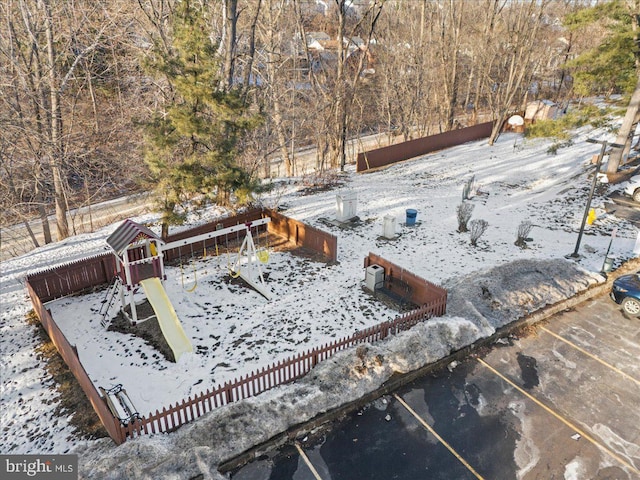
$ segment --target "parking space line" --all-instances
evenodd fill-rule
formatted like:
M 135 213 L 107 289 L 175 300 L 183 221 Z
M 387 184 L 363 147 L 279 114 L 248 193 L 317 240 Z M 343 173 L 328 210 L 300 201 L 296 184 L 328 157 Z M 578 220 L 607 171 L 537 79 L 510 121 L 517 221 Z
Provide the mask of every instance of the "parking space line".
M 314 476 L 316 480 L 322 480 L 321 476 L 319 474 L 313 465 L 310 460 L 301 447 L 297 441 L 294 444 L 300 455 Z
M 549 413 L 580 435 L 588 441 L 608 454 L 620 463 L 628 468 L 636 474 L 640 474 L 640 470 L 620 456 L 608 447 L 592 437 L 558 413 L 527 392 L 487 363 L 483 359 L 477 358 L 478 362 L 483 365 L 497 376 Z
M 596 356 L 585 350 L 579 346 L 559 335 L 551 331 L 543 326 L 538 327 L 544 331 L 551 335 L 555 338 L 563 342 L 591 358 L 597 361 L 606 367 L 612 370 L 626 378 L 640 385 L 640 381 L 620 370 L 616 367 L 608 363 Z
M 470 471 L 476 478 L 480 480 L 484 480 L 482 476 L 476 472 L 470 464 L 461 456 L 421 417 L 400 397 L 395 393 L 393 395 L 400 404 L 404 406 L 407 411 L 419 421 L 425 429 L 426 429 L 441 443 Z

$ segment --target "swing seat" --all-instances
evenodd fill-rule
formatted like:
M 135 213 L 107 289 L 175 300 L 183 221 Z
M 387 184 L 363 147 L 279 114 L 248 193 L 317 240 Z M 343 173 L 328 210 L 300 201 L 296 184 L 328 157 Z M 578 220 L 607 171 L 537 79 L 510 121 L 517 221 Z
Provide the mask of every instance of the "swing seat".
M 197 271 L 195 266 L 195 262 L 193 265 L 193 274 L 194 282 L 193 286 L 189 287 L 188 288 L 185 284 L 185 274 L 184 269 L 182 263 L 180 265 L 180 271 L 182 288 L 186 291 L 190 293 L 194 292 L 196 289 L 198 284 Z
M 256 252 L 256 256 L 259 261 L 266 264 L 269 260 L 269 252 L 265 250 L 261 250 L 261 251 Z
M 186 292 L 191 293 L 195 291 L 197 287 L 197 278 L 194 282 L 193 286 L 188 288 L 182 287 L 184 288 Z

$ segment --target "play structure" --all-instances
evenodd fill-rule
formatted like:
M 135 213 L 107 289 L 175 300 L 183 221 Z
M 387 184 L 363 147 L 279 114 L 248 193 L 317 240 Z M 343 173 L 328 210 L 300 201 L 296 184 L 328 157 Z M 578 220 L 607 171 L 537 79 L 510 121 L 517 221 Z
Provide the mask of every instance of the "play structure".
M 108 328 L 110 321 L 109 312 L 119 298 L 121 306 L 120 311 L 132 325 L 156 317 L 162 332 L 177 361 L 183 353 L 192 352 L 193 348 L 166 293 L 162 282 L 166 279 L 163 252 L 176 249 L 180 252 L 181 248 L 190 247 L 192 252 L 194 244 L 214 239 L 216 252 L 218 256 L 218 238 L 221 244 L 226 246 L 228 275 L 241 278 L 269 301 L 273 294 L 265 284 L 261 264 L 268 260 L 268 253 L 264 250 L 257 250 L 250 230 L 269 223 L 271 218 L 266 217 L 258 220 L 221 229 L 172 242 L 166 243 L 151 230 L 130 220 L 125 220 L 106 240 L 116 259 L 116 276 L 108 291 L 101 310 L 102 326 Z M 135 295 L 139 290 L 140 286 L 154 313 L 142 318 L 139 306 L 141 302 L 136 302 Z M 241 233 L 245 235 L 242 244 L 232 260 L 228 246 L 229 235 L 236 234 L 238 239 Z M 193 291 L 197 286 L 197 274 L 194 266 L 192 285 L 185 287 L 184 272 L 180 256 L 181 282 L 186 291 Z
M 193 348 L 180 323 L 173 307 L 167 296 L 161 281 L 165 279 L 162 249 L 164 243 L 153 231 L 130 220 L 125 220 L 106 240 L 116 258 L 116 276 L 109 290 L 101 312 L 103 316 L 102 325 L 106 328 L 109 323 L 108 313 L 116 298 L 120 298 L 122 314 L 133 324 L 156 317 L 162 332 L 177 362 L 183 353 L 192 352 Z M 134 297 L 140 286 L 155 314 L 143 318 L 139 318 L 137 302 Z
M 214 240 L 215 244 L 216 256 L 220 256 L 219 247 L 223 246 L 227 254 L 227 267 L 229 275 L 234 278 L 240 277 L 248 284 L 268 300 L 272 299 L 272 293 L 265 283 L 261 263 L 268 262 L 268 252 L 263 249 L 257 249 L 253 238 L 251 229 L 265 225 L 272 221 L 268 216 L 248 223 L 231 226 L 162 245 L 161 249 L 165 251 L 171 249 L 179 249 L 210 240 Z M 241 233 L 245 236 L 237 252 L 231 257 L 228 245 L 228 237 L 235 234 L 238 239 Z M 197 277 L 194 270 L 193 287 L 186 288 L 183 279 L 183 288 L 188 291 L 197 286 Z M 185 269 L 181 268 L 182 275 Z

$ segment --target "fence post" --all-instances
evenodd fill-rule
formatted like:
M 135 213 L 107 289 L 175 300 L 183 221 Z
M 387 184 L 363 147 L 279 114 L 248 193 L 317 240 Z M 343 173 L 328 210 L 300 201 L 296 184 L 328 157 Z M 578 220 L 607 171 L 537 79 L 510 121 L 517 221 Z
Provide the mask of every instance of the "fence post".
M 231 383 L 229 382 L 225 382 L 224 386 L 226 399 L 227 404 L 233 403 L 233 397 L 231 389 Z

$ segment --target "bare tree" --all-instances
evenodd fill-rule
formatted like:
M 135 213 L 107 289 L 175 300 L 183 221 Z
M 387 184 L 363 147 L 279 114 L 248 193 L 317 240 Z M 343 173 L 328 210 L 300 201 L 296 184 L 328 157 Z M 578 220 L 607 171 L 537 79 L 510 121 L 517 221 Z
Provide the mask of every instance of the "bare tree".
M 443 96 L 440 102 L 443 111 L 442 116 L 444 120 L 445 130 L 451 130 L 454 125 L 455 108 L 458 100 L 461 44 L 463 34 L 462 29 L 463 12 L 465 8 L 464 4 L 453 0 L 449 0 L 436 10 L 438 16 L 437 28 L 437 33 L 440 41 L 437 49 Z
M 542 41 L 541 36 L 545 22 L 544 12 L 549 0 L 528 0 L 520 2 L 507 2 L 503 3 L 498 0 L 490 0 L 482 45 L 483 51 L 477 51 L 477 61 L 483 62 L 484 66 L 480 78 L 494 123 L 488 144 L 493 144 L 500 134 L 504 123 L 514 109 L 520 106 L 530 85 L 530 81 L 541 60 L 542 51 L 537 48 Z M 545 49 L 544 54 L 549 55 Z
M 616 139 L 616 143 L 625 146 L 622 148 L 613 148 L 607 163 L 607 173 L 611 174 L 616 173 L 622 160 L 629 154 L 636 127 L 640 120 L 640 53 L 636 47 L 635 56 L 635 63 L 637 79 L 635 90 L 631 98 L 624 118 Z M 640 0 L 626 0 L 625 4 L 632 20 L 632 29 L 634 37 L 634 42 L 636 46 L 640 45 Z
M 34 186 L 52 187 L 52 197 L 56 215 L 57 235 L 59 240 L 70 235 L 67 214 L 69 203 L 66 169 L 67 159 L 69 155 L 69 128 L 65 130 L 65 117 L 72 122 L 74 114 L 74 103 L 64 105 L 62 97 L 67 96 L 71 103 L 75 100 L 74 93 L 78 84 L 77 72 L 88 68 L 86 61 L 88 57 L 100 44 L 104 32 L 112 24 L 104 17 L 101 5 L 75 4 L 75 9 L 66 3 L 49 0 L 20 1 L 3 6 L 6 31 L 0 42 L 0 53 L 11 66 L 12 83 L 16 89 L 6 101 L 11 116 L 21 128 L 23 136 L 14 137 L 19 152 L 23 153 L 34 162 Z M 103 21 L 97 24 L 93 23 L 96 15 L 102 17 Z M 44 223 L 46 218 L 46 210 L 40 213 Z M 45 232 L 45 241 L 50 241 Z
M 314 68 L 310 68 L 311 82 L 318 101 L 318 111 L 323 114 L 324 127 L 319 130 L 326 136 L 319 146 L 323 156 L 325 152 L 329 154 L 329 162 L 332 167 L 344 169 L 346 162 L 346 142 L 348 135 L 350 116 L 355 97 L 358 93 L 358 87 L 362 79 L 362 73 L 367 57 L 367 52 L 384 5 L 384 0 L 374 0 L 370 2 L 358 20 L 352 24 L 346 24 L 351 2 L 347 0 L 334 0 L 335 4 L 331 11 L 335 18 L 337 48 L 335 64 L 335 70 L 319 75 Z M 296 0 L 297 16 L 300 35 L 304 42 L 308 58 L 312 61 L 306 42 L 306 29 L 299 0 Z M 363 38 L 362 49 L 353 49 L 353 40 L 359 32 Z M 359 55 L 353 55 L 358 51 Z
M 44 10 L 46 46 L 46 55 L 48 75 L 48 87 L 50 100 L 48 116 L 50 121 L 49 129 L 48 156 L 54 188 L 54 197 L 58 240 L 68 237 L 69 233 L 67 217 L 68 208 L 65 196 L 64 186 L 61 176 L 61 165 L 64 153 L 64 145 L 62 135 L 62 111 L 60 103 L 61 90 L 64 86 L 59 78 L 57 56 L 54 36 L 52 15 L 49 0 L 40 0 Z M 69 75 L 73 72 L 69 70 Z
M 378 34 L 385 42 L 374 51 L 376 60 L 375 73 L 376 86 L 374 100 L 378 106 L 379 116 L 385 120 L 387 130 L 395 135 L 401 135 L 405 141 L 417 136 L 424 136 L 428 131 L 437 111 L 432 93 L 435 89 L 432 80 L 434 69 L 433 57 L 430 46 L 431 2 L 423 0 L 419 2 L 401 2 L 387 6 L 381 19 Z
M 227 90 L 231 89 L 233 85 L 237 39 L 238 5 L 238 0 L 223 0 L 223 40 L 220 45 L 223 49 L 223 73 L 222 77 L 224 82 L 224 88 Z
M 293 130 L 293 126 L 287 118 L 287 113 L 293 110 L 294 106 L 288 106 L 288 99 L 295 95 L 296 83 L 294 64 L 299 47 L 294 38 L 294 31 L 288 28 L 287 21 L 287 13 L 294 13 L 287 9 L 288 2 L 281 0 L 265 0 L 264 13 L 264 21 L 259 30 L 264 53 L 262 57 L 265 65 L 264 73 L 266 100 L 271 108 L 265 112 L 270 118 L 276 142 L 275 146 L 285 165 L 285 175 L 290 176 L 294 175 L 293 152 L 289 152 L 289 144 Z

